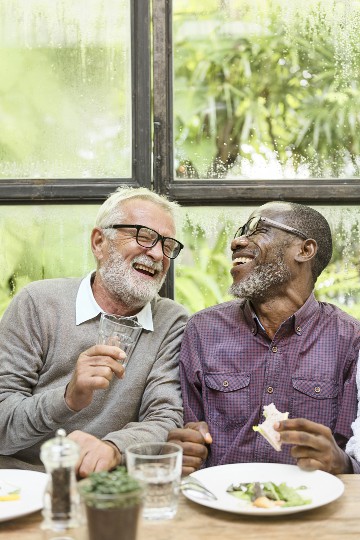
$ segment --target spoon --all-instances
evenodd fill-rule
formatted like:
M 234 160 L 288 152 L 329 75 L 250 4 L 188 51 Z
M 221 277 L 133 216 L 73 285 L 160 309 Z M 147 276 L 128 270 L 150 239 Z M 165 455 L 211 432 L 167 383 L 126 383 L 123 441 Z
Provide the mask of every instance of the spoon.
M 206 499 L 217 500 L 216 496 L 196 478 L 191 476 L 187 476 L 182 479 L 180 484 L 180 488 L 182 492 L 186 491 L 191 492 L 196 496 L 202 497 Z

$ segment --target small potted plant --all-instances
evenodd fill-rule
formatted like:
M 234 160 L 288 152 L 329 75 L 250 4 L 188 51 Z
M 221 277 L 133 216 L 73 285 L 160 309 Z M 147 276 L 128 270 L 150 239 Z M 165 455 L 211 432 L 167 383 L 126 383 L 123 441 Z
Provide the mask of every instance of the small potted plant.
M 113 471 L 93 473 L 87 478 L 79 482 L 79 490 L 85 505 L 88 526 L 89 540 L 136 540 L 137 529 L 143 498 L 143 489 L 137 480 L 131 477 L 124 467 L 119 467 Z

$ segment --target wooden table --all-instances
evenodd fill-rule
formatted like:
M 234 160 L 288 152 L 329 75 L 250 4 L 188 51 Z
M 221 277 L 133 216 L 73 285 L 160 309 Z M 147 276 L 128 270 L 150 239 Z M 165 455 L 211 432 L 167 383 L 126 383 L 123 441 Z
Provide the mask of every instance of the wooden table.
M 345 483 L 345 491 L 342 497 L 336 501 L 320 508 L 281 517 L 252 517 L 218 511 L 190 502 L 182 494 L 178 512 L 173 520 L 162 522 L 141 522 L 137 540 L 265 540 L 316 540 L 341 540 L 345 538 L 360 539 L 360 475 L 340 475 L 339 478 Z M 45 537 L 39 526 L 42 519 L 41 512 L 11 521 L 0 523 L 0 540 L 41 540 Z M 85 526 L 70 534 L 75 540 L 86 540 L 87 536 Z

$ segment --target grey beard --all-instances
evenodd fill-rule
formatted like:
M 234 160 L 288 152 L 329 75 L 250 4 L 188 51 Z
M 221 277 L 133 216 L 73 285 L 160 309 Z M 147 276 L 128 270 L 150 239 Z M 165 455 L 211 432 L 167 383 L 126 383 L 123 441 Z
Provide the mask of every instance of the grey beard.
M 131 308 L 142 307 L 154 298 L 160 289 L 167 275 L 154 277 L 152 282 L 145 282 L 141 277 L 141 273 L 137 277 L 129 263 L 125 261 L 121 254 L 112 249 L 109 253 L 109 257 L 104 266 L 100 267 L 99 272 L 105 286 L 112 295 L 119 299 L 121 303 Z M 162 262 L 156 263 L 145 255 L 139 255 L 132 260 L 132 263 L 136 262 L 144 264 L 157 270 L 162 272 L 163 266 Z
M 280 261 L 261 264 L 254 269 L 252 273 L 243 280 L 237 283 L 233 283 L 228 292 L 235 297 L 253 300 L 258 299 L 271 298 L 276 291 L 271 292 L 274 287 L 287 283 L 291 278 L 291 273 L 287 265 L 281 260 Z

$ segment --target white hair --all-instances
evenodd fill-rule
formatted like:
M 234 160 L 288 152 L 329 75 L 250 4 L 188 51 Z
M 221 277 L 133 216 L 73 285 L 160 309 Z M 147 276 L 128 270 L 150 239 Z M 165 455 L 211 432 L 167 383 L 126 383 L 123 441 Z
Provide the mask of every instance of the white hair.
M 100 228 L 104 228 L 116 222 L 121 222 L 123 218 L 122 203 L 131 199 L 133 199 L 149 201 L 157 205 L 170 214 L 175 221 L 178 212 L 180 207 L 177 203 L 169 200 L 164 196 L 158 194 L 144 187 L 134 188 L 127 186 L 120 186 L 115 192 L 111 194 L 101 206 L 96 217 L 95 226 Z

